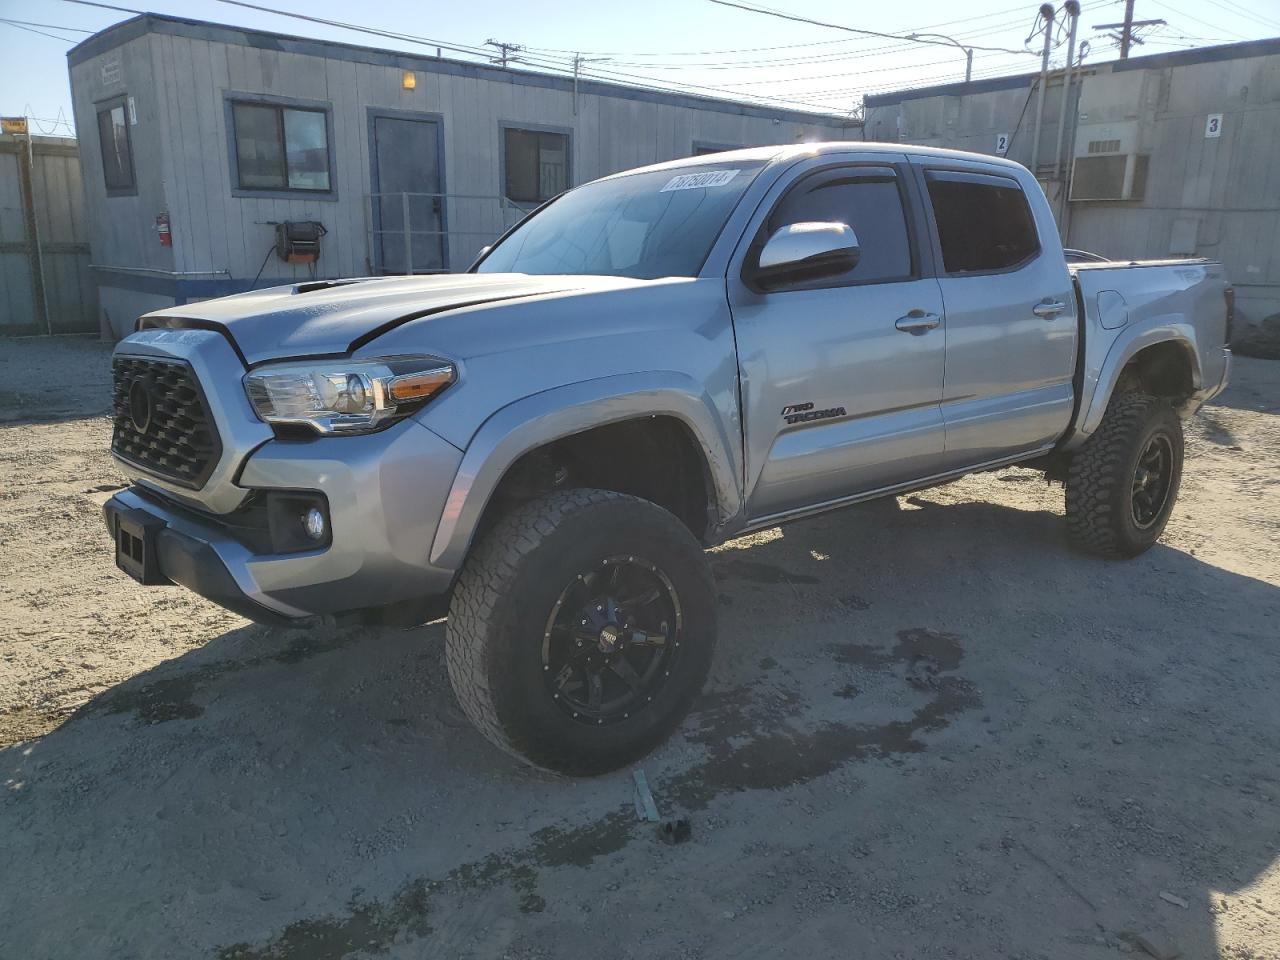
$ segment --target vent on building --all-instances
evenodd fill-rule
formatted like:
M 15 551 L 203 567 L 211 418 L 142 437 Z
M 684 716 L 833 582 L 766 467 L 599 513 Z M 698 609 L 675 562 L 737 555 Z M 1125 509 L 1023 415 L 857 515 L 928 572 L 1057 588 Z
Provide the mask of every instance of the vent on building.
M 1069 199 L 1074 200 L 1139 200 L 1144 197 L 1149 161 L 1148 155 L 1128 154 L 1085 156 L 1075 158 Z
M 1110 139 L 1106 140 L 1092 140 L 1088 142 L 1087 152 L 1090 154 L 1098 154 L 1119 153 L 1121 146 L 1121 141 L 1118 139 Z

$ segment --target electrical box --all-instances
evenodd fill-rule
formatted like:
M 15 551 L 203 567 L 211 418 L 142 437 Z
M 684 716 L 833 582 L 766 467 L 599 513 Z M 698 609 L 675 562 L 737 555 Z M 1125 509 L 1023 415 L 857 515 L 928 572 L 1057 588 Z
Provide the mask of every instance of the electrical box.
M 275 224 L 276 240 L 276 254 L 281 261 L 293 264 L 310 264 L 318 261 L 321 251 L 321 238 L 328 232 L 320 221 L 286 221 Z

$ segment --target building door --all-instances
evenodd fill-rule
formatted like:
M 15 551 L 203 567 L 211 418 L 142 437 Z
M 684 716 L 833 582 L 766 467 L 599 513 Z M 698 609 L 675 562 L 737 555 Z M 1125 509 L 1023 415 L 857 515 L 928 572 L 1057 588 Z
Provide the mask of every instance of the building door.
M 371 120 L 373 248 L 377 273 L 402 274 L 440 271 L 447 268 L 440 154 L 440 128 L 438 120 L 377 113 Z

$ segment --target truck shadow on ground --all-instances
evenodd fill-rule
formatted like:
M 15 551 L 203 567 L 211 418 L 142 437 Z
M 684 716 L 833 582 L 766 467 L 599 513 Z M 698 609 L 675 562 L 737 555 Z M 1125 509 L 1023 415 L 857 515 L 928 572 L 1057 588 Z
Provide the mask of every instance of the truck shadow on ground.
M 713 682 L 678 735 L 644 763 L 664 814 L 692 816 L 694 842 L 667 848 L 634 815 L 629 773 L 573 782 L 519 767 L 491 748 L 469 726 L 447 688 L 439 624 L 408 631 L 239 629 L 99 695 L 49 736 L 0 751 L 0 847 L 26 881 L 5 894 L 0 923 L 16 956 L 218 956 L 224 958 L 335 958 L 353 955 L 579 956 L 606 946 L 616 955 L 733 956 L 840 949 L 851 954 L 1113 956 L 1116 951 L 1175 944 L 1185 958 L 1227 955 L 1216 930 L 1223 902 L 1249 923 L 1266 922 L 1265 908 L 1236 895 L 1274 865 L 1280 846 L 1279 782 L 1268 762 L 1280 745 L 1279 662 L 1273 645 L 1280 590 L 1162 546 L 1130 564 L 1112 565 L 1067 552 L 1057 516 L 977 501 L 940 506 L 922 496 L 800 523 L 777 536 L 729 544 L 713 554 L 723 622 Z M 261 652 L 241 656 L 250 633 Z

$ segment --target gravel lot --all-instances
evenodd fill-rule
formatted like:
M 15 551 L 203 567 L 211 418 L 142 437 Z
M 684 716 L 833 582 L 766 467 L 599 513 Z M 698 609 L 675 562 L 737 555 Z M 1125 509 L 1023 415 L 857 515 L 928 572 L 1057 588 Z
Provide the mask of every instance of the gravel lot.
M 708 691 L 678 735 L 643 764 L 663 816 L 689 816 L 693 839 L 670 847 L 634 814 L 630 773 L 570 782 L 517 767 L 471 730 L 453 699 L 443 667 L 442 628 L 305 632 L 256 627 L 178 589 L 141 589 L 113 568 L 98 506 L 122 480 L 107 455 L 108 347 L 88 340 L 0 342 L 0 958 L 40 958 L 637 957 L 726 958 L 787 956 L 1101 958 L 1119 954 L 1280 959 L 1280 362 L 1238 359 L 1233 388 L 1189 427 L 1189 464 L 1166 542 L 1132 563 L 1112 564 L 1071 553 L 1063 539 L 1061 490 L 1017 468 L 744 538 L 715 551 L 723 636 Z

